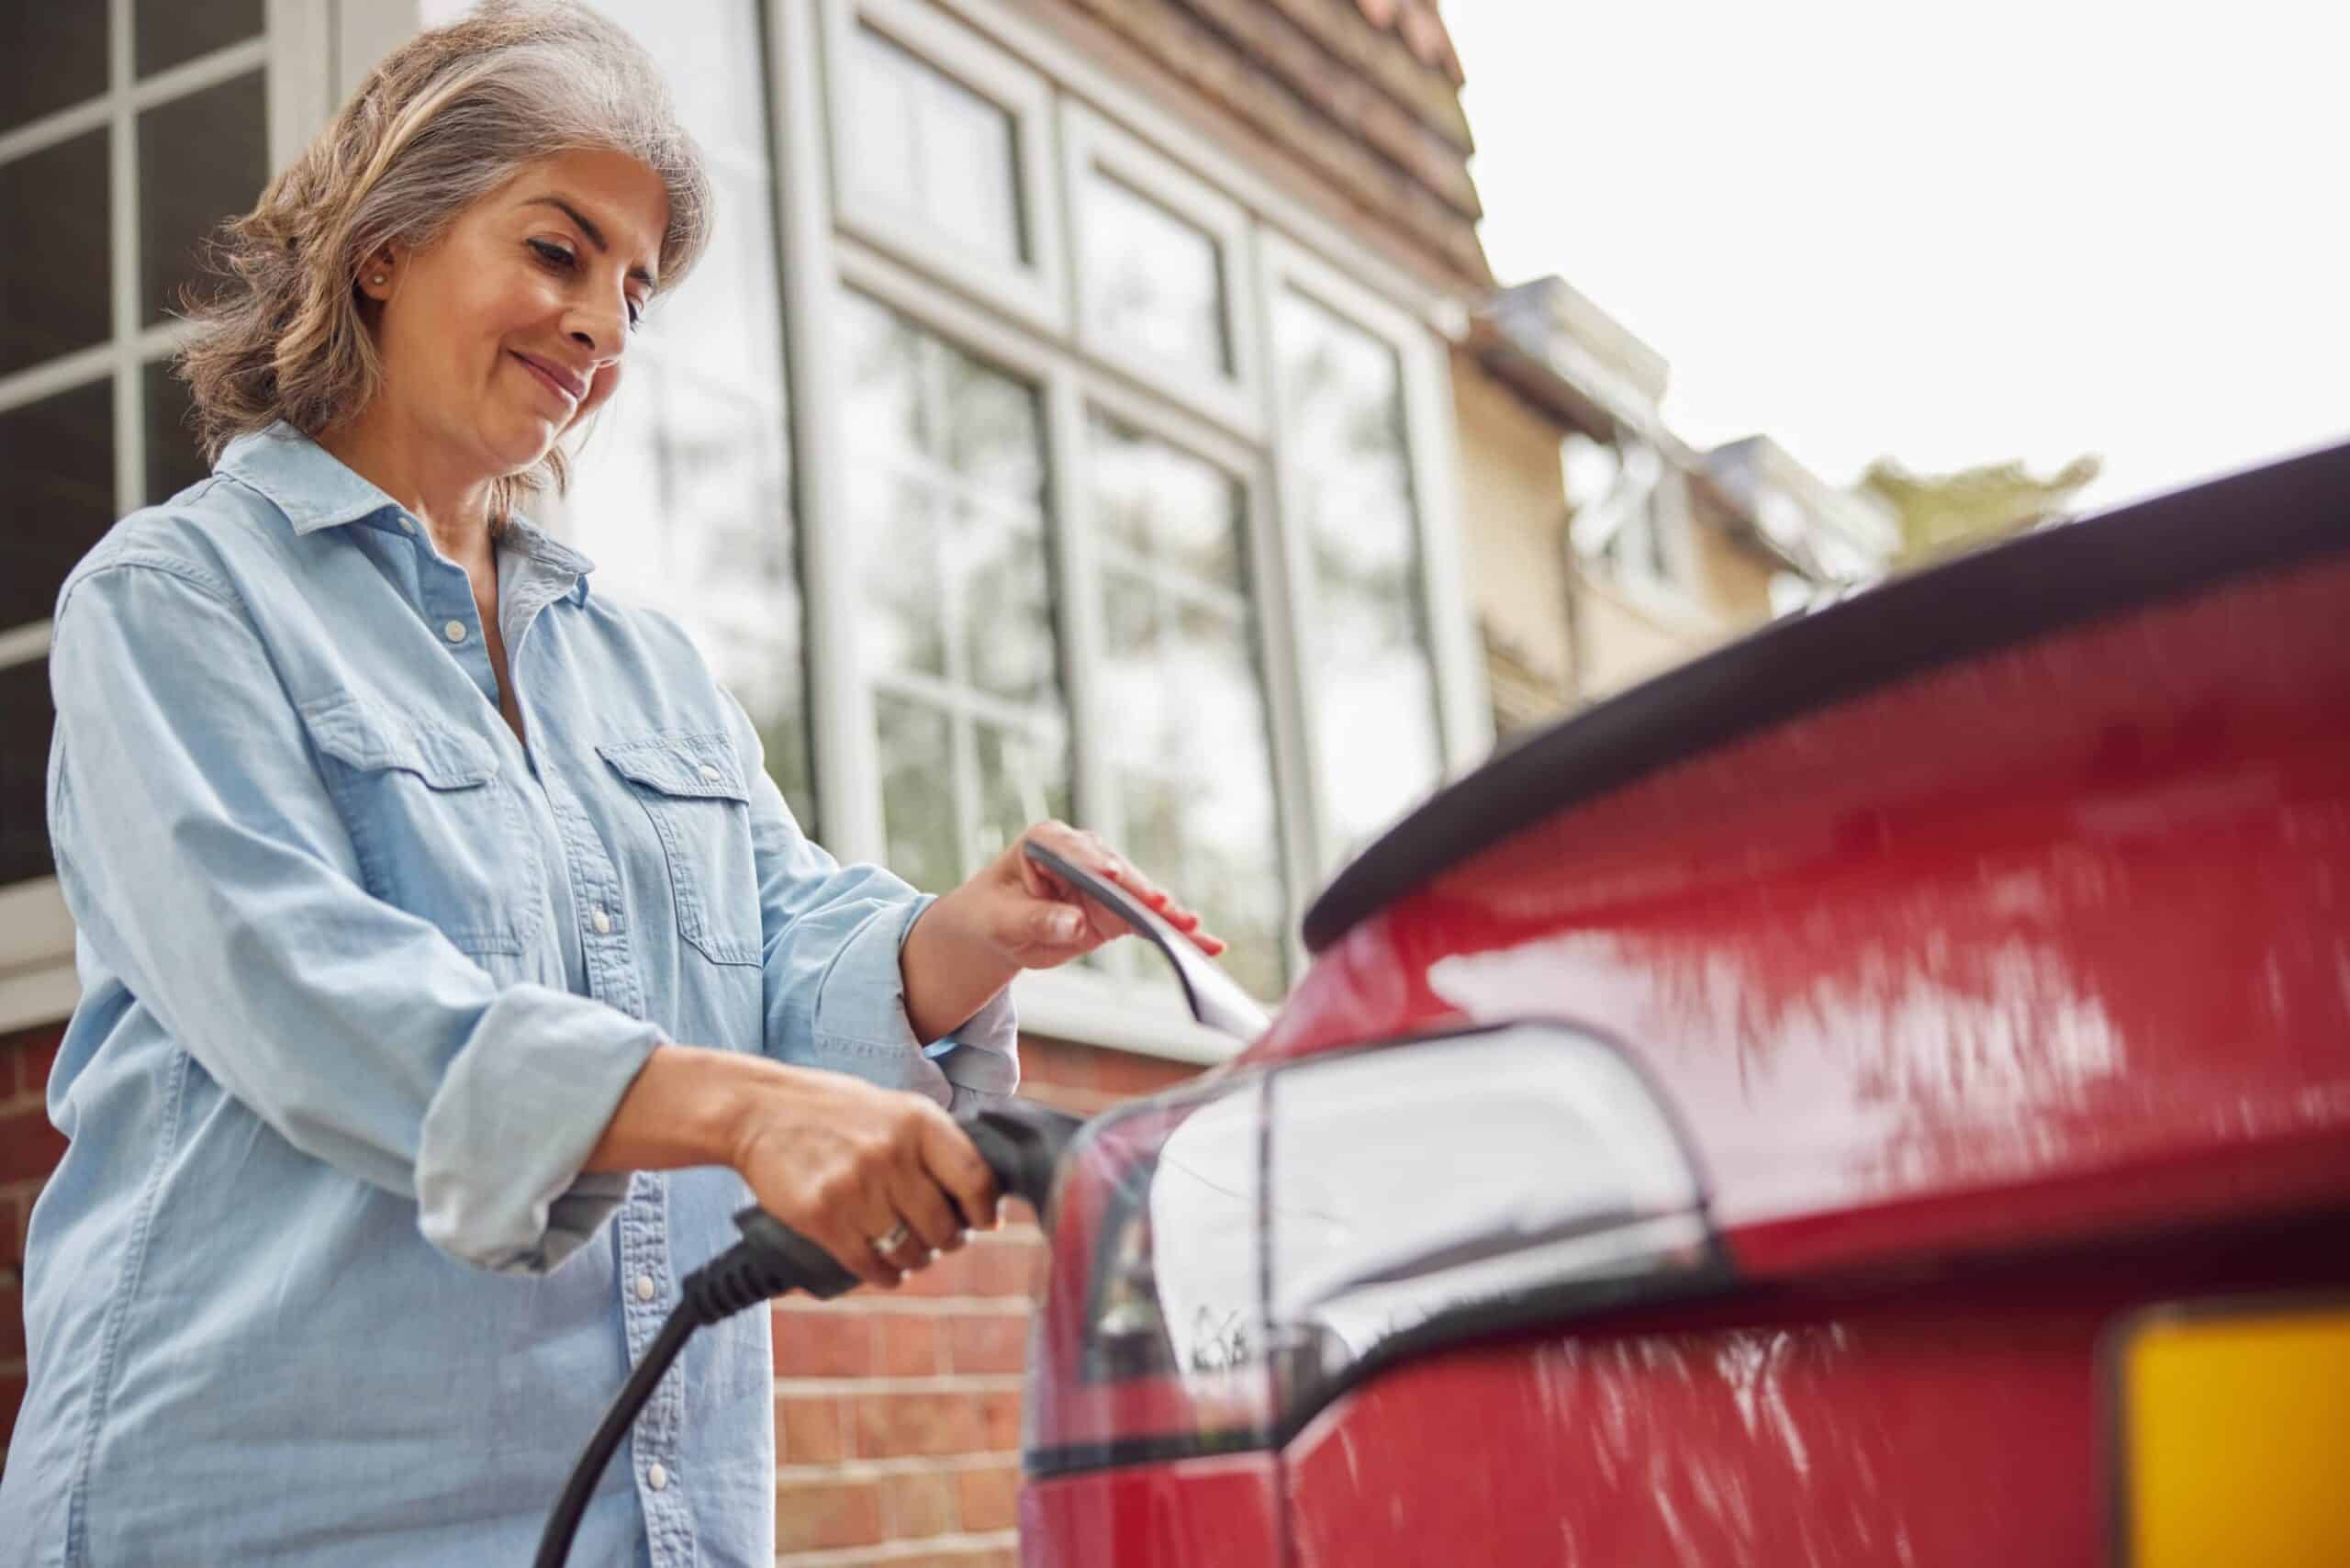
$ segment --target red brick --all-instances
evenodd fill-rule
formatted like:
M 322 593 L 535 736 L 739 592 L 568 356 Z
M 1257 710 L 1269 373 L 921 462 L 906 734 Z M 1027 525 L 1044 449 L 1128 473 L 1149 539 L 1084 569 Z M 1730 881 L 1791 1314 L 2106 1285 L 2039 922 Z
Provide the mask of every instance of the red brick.
M 786 1551 L 872 1545 L 883 1540 L 878 1488 L 873 1481 L 812 1480 L 778 1482 L 777 1492 L 778 1551 Z
M 951 1533 L 957 1529 L 957 1494 L 952 1475 L 943 1472 L 931 1471 L 891 1474 L 879 1483 L 882 1523 L 886 1539 L 893 1540 L 916 1539 Z
M 786 1394 L 776 1403 L 778 1457 L 780 1462 L 797 1464 L 837 1463 L 848 1456 L 847 1426 L 843 1400 L 834 1395 Z
M 50 1124 L 43 1108 L 30 1103 L 0 1117 L 0 1182 L 11 1182 L 34 1178 L 44 1178 L 54 1170 L 67 1148 L 67 1139 Z
M 946 1337 L 950 1369 L 957 1372 L 1015 1372 L 1024 1369 L 1029 1319 L 1025 1313 L 1009 1312 L 955 1316 L 947 1321 Z
M 0 1273 L 0 1365 L 21 1364 L 27 1358 L 27 1350 L 20 1282 L 14 1273 Z
M 920 1271 L 906 1277 L 900 1290 L 907 1296 L 932 1298 L 977 1294 L 976 1255 L 984 1249 L 984 1245 L 976 1242 L 942 1257 Z
M 949 1370 L 944 1361 L 939 1319 L 926 1315 L 893 1314 L 876 1317 L 877 1369 L 882 1376 L 900 1377 L 932 1376 Z
M 5 1450 L 10 1439 L 26 1394 L 26 1380 L 21 1374 L 0 1374 L 0 1450 Z
M 1015 1524 L 1019 1473 L 1016 1464 L 1007 1463 L 956 1473 L 958 1514 L 964 1531 L 980 1532 L 1011 1528 Z
M 849 1311 L 775 1311 L 773 1321 L 773 1365 L 778 1376 L 854 1377 L 868 1375 L 875 1368 L 873 1315 Z
M 980 1451 L 988 1446 L 982 1417 L 983 1402 L 965 1394 L 869 1394 L 853 1400 L 851 1412 L 855 1450 L 859 1457 L 936 1456 Z
M 62 1029 L 52 1033 L 37 1033 L 28 1036 L 19 1036 L 15 1051 L 17 1060 L 15 1084 L 19 1093 L 43 1094 L 62 1042 Z
M 974 1290 L 970 1294 L 982 1296 L 1027 1298 L 1033 1295 L 1042 1280 L 1046 1253 L 1040 1233 L 1032 1226 L 1007 1227 L 991 1239 L 965 1249 L 973 1256 Z
M 982 1439 L 981 1446 L 986 1451 L 1013 1453 L 1020 1450 L 1023 1406 L 1022 1394 L 1013 1391 L 1000 1391 L 979 1394 L 977 1403 Z

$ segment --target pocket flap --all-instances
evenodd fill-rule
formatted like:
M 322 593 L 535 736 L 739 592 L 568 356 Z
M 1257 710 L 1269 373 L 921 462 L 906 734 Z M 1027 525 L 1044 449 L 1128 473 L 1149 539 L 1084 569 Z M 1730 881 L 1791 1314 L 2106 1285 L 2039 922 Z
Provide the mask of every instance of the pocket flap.
M 658 734 L 636 740 L 600 745 L 597 750 L 615 770 L 635 784 L 662 794 L 677 797 L 724 799 L 748 803 L 748 793 L 733 745 L 725 732 L 690 734 Z
M 344 692 L 304 706 L 300 711 L 317 749 L 359 770 L 396 768 L 415 774 L 435 789 L 458 789 L 482 785 L 497 775 L 498 764 L 494 750 L 479 737 L 386 711 Z

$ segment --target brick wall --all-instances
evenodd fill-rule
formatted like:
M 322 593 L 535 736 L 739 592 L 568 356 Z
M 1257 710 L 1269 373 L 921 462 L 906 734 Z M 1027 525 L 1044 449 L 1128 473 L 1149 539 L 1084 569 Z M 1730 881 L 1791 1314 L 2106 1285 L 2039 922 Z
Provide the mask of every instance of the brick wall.
M 1013 1568 L 1023 1370 L 1032 1296 L 1046 1254 L 1033 1218 L 1023 1210 L 1018 1218 L 923 1271 L 895 1293 L 860 1292 L 827 1304 L 793 1299 L 772 1306 L 777 1371 L 778 1568 Z M 1065 1109 L 1089 1114 L 1178 1081 L 1198 1070 L 1186 1065 L 1046 1041 L 1023 1043 L 1024 1093 Z
M 1014 1562 L 1021 1383 L 1031 1299 L 1046 1250 L 1032 1216 L 1025 1214 L 925 1271 L 896 1293 L 860 1292 L 833 1303 L 787 1302 L 774 1305 L 779 1568 L 1009 1568 Z M 20 1286 L 25 1229 L 33 1201 L 65 1145 L 45 1117 L 43 1092 L 61 1031 L 52 1025 L 0 1038 L 0 1465 L 25 1389 L 25 1354 Z M 1023 1044 L 1026 1092 L 1044 1102 L 1086 1114 L 1178 1081 L 1198 1070 L 1152 1058 L 1033 1039 Z
M 48 1122 L 43 1103 L 45 1086 L 62 1032 L 60 1024 L 0 1036 L 0 1464 L 5 1464 L 5 1453 L 25 1391 L 26 1361 L 21 1282 L 26 1229 L 33 1202 L 63 1151 L 64 1140 Z

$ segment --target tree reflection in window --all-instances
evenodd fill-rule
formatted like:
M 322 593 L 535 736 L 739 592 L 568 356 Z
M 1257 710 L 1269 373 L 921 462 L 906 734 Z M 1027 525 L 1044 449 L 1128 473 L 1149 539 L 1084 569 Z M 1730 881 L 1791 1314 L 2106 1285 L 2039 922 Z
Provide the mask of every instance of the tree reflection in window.
M 1403 404 L 1401 366 L 1393 347 L 1293 288 L 1279 297 L 1274 316 L 1283 425 L 1294 481 L 1287 494 L 1305 541 L 1311 571 L 1310 616 L 1301 629 L 1325 812 L 1335 858 L 1342 860 L 1434 786 L 1441 770 L 1436 694 L 1420 579 L 1418 531 Z

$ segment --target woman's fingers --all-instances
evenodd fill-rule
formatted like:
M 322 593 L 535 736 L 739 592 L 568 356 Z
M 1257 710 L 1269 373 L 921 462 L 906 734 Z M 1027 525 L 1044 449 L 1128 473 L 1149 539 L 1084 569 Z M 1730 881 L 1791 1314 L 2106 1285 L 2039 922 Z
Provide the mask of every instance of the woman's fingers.
M 964 1131 L 941 1111 L 925 1120 L 925 1136 L 921 1147 L 922 1166 L 927 1175 L 953 1204 L 967 1228 L 992 1228 L 995 1225 L 1000 1193 L 995 1175 Z

